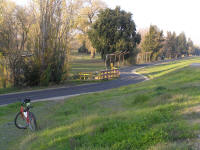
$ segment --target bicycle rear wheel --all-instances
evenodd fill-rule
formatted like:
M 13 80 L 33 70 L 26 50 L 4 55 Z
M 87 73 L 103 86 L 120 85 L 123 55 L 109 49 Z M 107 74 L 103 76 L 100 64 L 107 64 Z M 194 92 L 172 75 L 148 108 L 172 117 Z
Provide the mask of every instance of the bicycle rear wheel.
M 20 129 L 27 129 L 27 125 L 28 127 L 26 120 L 26 119 L 22 114 L 21 116 L 21 112 L 18 112 L 14 120 L 15 124 L 16 127 Z
M 38 128 L 37 129 L 37 124 L 35 115 L 31 112 L 29 112 L 29 121 L 30 119 L 29 127 L 32 131 L 36 131 Z

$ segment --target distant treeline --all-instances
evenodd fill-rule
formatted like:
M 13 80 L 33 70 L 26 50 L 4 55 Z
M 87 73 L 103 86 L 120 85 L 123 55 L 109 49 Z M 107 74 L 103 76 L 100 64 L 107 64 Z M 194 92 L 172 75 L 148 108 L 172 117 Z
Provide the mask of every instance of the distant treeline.
M 177 36 L 175 32 L 167 32 L 167 34 L 168 35 L 164 36 L 163 31 L 158 28 L 157 26 L 153 25 L 152 24 L 147 32 L 143 31 L 141 31 L 142 39 L 142 41 L 138 47 L 140 52 L 151 52 L 151 60 L 155 60 L 169 58 L 179 58 L 183 56 L 196 55 L 200 55 L 200 47 L 194 45 L 193 42 L 190 38 L 188 40 L 186 37 L 184 33 L 185 32 L 183 32 L 178 35 Z

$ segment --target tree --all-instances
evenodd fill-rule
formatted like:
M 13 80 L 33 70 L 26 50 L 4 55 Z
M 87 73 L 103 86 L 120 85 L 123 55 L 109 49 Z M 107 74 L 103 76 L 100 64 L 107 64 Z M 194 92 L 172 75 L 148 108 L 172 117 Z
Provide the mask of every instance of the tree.
M 176 39 L 177 41 L 176 37 L 176 33 L 175 32 L 171 33 L 172 32 L 167 32 L 167 35 L 163 44 L 162 55 L 163 57 L 170 58 L 175 58 L 177 54 L 176 49 Z
M 7 63 L 8 63 L 5 56 L 4 57 L 0 51 L 0 89 L 2 84 L 3 89 L 4 87 L 5 89 L 7 87 L 8 77 L 9 79 L 8 74 L 8 68 L 6 67 L 8 67 Z
M 68 66 L 68 61 L 70 45 L 70 40 L 74 27 L 74 18 L 75 14 L 78 1 L 66 0 L 38 0 L 35 5 L 38 6 L 36 13 L 37 13 L 37 22 L 39 29 L 37 33 L 39 38 L 37 39 L 38 43 L 35 43 L 37 48 L 36 55 L 37 56 L 36 60 L 39 60 L 41 76 L 40 78 L 42 83 L 47 84 L 50 82 L 57 83 L 61 83 L 62 79 L 66 74 Z
M 187 42 L 188 52 L 188 54 L 194 54 L 195 48 L 192 40 L 189 38 Z
M 85 40 L 82 44 L 82 45 L 78 50 L 79 53 L 86 53 L 87 54 L 88 53 L 88 49 L 86 47 L 86 43 Z
M 3 11 L 2 16 L 2 20 L 0 29 L 1 33 L 0 36 L 1 50 L 8 61 L 9 69 L 12 81 L 14 86 L 22 86 L 23 84 L 23 73 L 22 66 L 24 63 L 22 56 L 25 50 L 26 42 L 27 42 L 27 38 L 30 26 L 32 24 L 30 20 L 30 16 L 29 12 L 24 9 L 24 8 L 17 6 L 13 3 L 9 2 L 4 2 L 4 6 L 2 10 Z
M 139 45 L 138 46 L 138 47 L 141 53 L 142 51 L 143 53 L 143 50 L 141 46 L 145 38 L 145 37 L 147 34 L 149 30 L 149 28 L 143 28 L 145 29 L 141 29 L 138 31 L 141 36 L 141 40 Z
M 200 47 L 195 45 L 194 47 L 194 51 L 193 55 L 195 55 L 200 56 Z
M 103 1 L 99 0 L 83 0 L 82 3 L 83 7 L 81 8 L 78 16 L 76 19 L 77 22 L 76 27 L 79 31 L 78 37 L 81 43 L 85 42 L 86 46 L 87 49 L 90 50 L 92 58 L 96 57 L 95 56 L 95 50 L 90 41 L 88 37 L 88 31 L 93 23 L 97 18 L 97 16 L 101 10 L 106 8 L 106 4 Z
M 136 33 L 136 27 L 134 22 L 132 19 L 132 14 L 124 11 L 119 8 L 121 7 L 117 7 L 113 10 L 108 8 L 100 12 L 98 16 L 98 18 L 92 26 L 89 32 L 89 38 L 94 48 L 96 48 L 97 52 L 101 53 L 102 58 L 105 59 L 106 54 L 109 54 L 118 51 L 118 52 L 123 51 L 130 51 L 129 56 L 132 56 L 137 53 L 135 49 L 136 45 L 140 43 L 140 35 Z
M 157 59 L 159 55 L 159 53 L 163 45 L 164 38 L 163 35 L 163 31 L 160 31 L 157 26 L 153 25 L 151 25 L 149 29 L 149 31 L 144 38 L 144 40 L 142 44 L 141 45 L 143 51 L 146 52 L 152 52 L 151 57 L 152 60 L 157 60 Z
M 188 55 L 188 47 L 186 37 L 183 31 L 182 33 L 180 33 L 177 37 L 177 56 L 180 57 L 182 56 L 180 55 Z
M 63 78 L 65 78 L 69 67 L 68 66 L 69 62 L 68 61 L 70 46 L 71 37 L 75 27 L 74 22 L 77 10 L 78 2 L 80 1 L 64 0 L 32 0 L 29 6 L 27 7 L 18 6 L 13 3 L 4 0 L 4 2 L 0 4 L 0 24 L 0 50 L 3 54 L 8 62 L 8 67 L 10 72 L 13 85 L 16 86 L 33 85 L 53 83 L 57 83 L 61 82 Z M 25 56 L 32 56 L 30 57 L 23 57 Z

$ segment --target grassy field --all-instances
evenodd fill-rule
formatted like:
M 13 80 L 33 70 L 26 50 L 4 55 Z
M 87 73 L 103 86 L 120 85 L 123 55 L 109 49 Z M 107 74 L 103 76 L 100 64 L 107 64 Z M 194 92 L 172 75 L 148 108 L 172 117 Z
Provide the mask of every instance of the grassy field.
M 0 148 L 11 150 L 70 150 L 126 150 L 137 149 L 141 150 L 145 149 L 152 150 L 179 150 L 200 149 L 200 124 L 200 68 L 188 66 L 191 62 L 200 62 L 199 58 L 192 59 L 159 65 L 147 68 L 139 71 L 152 78 L 152 80 L 99 93 L 90 94 L 74 97 L 64 101 L 55 101 L 39 102 L 33 103 L 34 106 L 33 111 L 37 117 L 40 128 L 38 132 L 33 133 L 28 130 L 19 130 L 13 126 L 13 119 L 19 107 L 19 103 L 6 106 L 0 108 Z
M 200 63 L 200 58 L 198 57 L 189 57 L 191 58 L 181 60 L 171 61 L 173 62 L 168 62 L 152 66 L 143 68 L 142 69 L 138 69 L 137 72 L 146 76 L 152 79 L 153 78 L 159 77 L 168 73 L 175 71 L 175 70 L 183 68 L 193 63 Z
M 78 54 L 77 52 L 73 52 L 71 58 L 71 68 L 70 72 L 72 75 L 76 74 L 80 72 L 91 72 L 96 71 L 103 70 L 107 69 L 105 67 L 105 65 L 99 54 L 97 54 L 95 58 L 91 58 L 91 56 L 86 54 Z

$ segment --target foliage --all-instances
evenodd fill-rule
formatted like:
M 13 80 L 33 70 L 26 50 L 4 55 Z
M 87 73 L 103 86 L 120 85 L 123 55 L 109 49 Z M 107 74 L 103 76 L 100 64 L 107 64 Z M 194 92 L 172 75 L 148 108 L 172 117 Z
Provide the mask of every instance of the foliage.
M 151 60 L 157 60 L 159 55 L 158 55 L 160 51 L 163 46 L 164 37 L 163 36 L 163 31 L 161 31 L 156 27 L 158 26 L 155 26 L 151 25 L 149 29 L 149 32 L 145 35 L 143 43 L 141 45 L 143 51 L 146 52 L 151 52 Z
M 176 44 L 177 46 L 176 42 L 177 40 L 176 38 L 176 34 L 175 32 L 171 33 L 172 32 L 167 32 L 167 36 L 165 40 L 163 48 L 161 54 L 163 57 L 170 58 L 175 58 L 176 56 Z
M 198 46 L 194 46 L 194 50 L 191 54 L 200 56 L 200 47 Z
M 8 72 L 8 71 L 6 67 L 7 62 L 6 61 L 5 56 L 3 56 L 3 55 L 0 51 L 0 87 L 6 88 L 7 87 L 8 75 L 9 77 Z
M 78 1 L 64 0 L 45 0 L 41 1 L 37 0 L 31 0 L 27 7 L 23 6 L 17 6 L 15 3 L 8 0 L 5 0 L 0 2 L 0 51 L 5 57 L 7 62 L 6 67 L 10 71 L 11 83 L 14 87 L 27 86 L 54 83 L 58 84 L 69 77 L 69 58 L 72 42 L 74 38 L 78 39 L 80 34 L 84 38 L 80 39 L 86 41 L 85 46 L 88 50 L 93 51 L 93 56 L 95 56 L 95 51 L 87 37 L 87 32 L 91 25 L 96 19 L 100 9 L 105 8 L 105 4 L 100 0 L 82 0 Z
M 176 36 L 175 32 L 171 33 L 172 32 L 167 32 L 167 36 L 165 40 L 163 50 L 162 49 L 162 54 L 164 57 L 171 58 L 178 58 L 182 57 L 182 55 L 188 56 L 190 54 L 194 53 L 194 51 L 193 42 L 189 39 L 188 38 L 188 42 L 184 33 L 182 33 L 177 36 Z
M 101 53 L 102 58 L 106 59 L 105 58 L 106 54 L 123 51 L 129 51 L 131 56 L 132 54 L 133 56 L 136 52 L 134 51 L 136 46 L 140 41 L 140 35 L 136 33 L 136 29 L 134 21 L 132 19 L 132 14 L 124 11 L 119 8 L 121 7 L 117 7 L 113 10 L 108 8 L 100 12 L 96 21 L 92 26 L 92 27 L 89 32 L 89 39 L 91 40 L 93 47 L 95 47 L 97 51 L 97 52 Z
M 146 34 L 142 40 L 142 44 L 141 42 L 139 49 L 140 48 L 142 52 L 151 52 L 151 60 L 156 60 L 159 58 L 163 59 L 167 58 L 171 59 L 172 58 L 179 58 L 183 56 L 187 56 L 191 54 L 196 55 L 198 54 L 198 48 L 196 49 L 197 51 L 195 51 L 195 47 L 191 39 L 187 39 L 184 33 L 185 32 L 183 32 L 178 35 L 177 36 L 175 32 L 167 32 L 167 33 L 166 37 L 163 36 L 163 32 L 159 30 L 156 26 L 151 25 L 148 32 Z
M 195 52 L 195 47 L 192 40 L 189 38 L 187 42 L 188 52 L 188 54 L 194 54 Z
M 87 48 L 90 52 L 93 59 L 95 56 L 95 51 L 96 51 L 92 45 L 88 37 L 88 33 L 87 33 L 90 28 L 97 18 L 99 13 L 101 9 L 105 9 L 106 8 L 106 4 L 101 0 L 82 0 L 81 3 L 79 3 L 80 8 L 78 13 L 78 17 L 76 19 L 76 28 L 79 32 L 78 36 L 77 34 L 77 38 L 81 43 L 85 42 L 86 49 Z
M 40 78 L 41 82 L 40 80 L 41 85 L 46 86 L 48 86 L 50 82 L 51 74 L 50 65 L 48 65 L 48 66 L 44 72 L 42 74 Z
M 177 56 L 180 57 L 182 56 L 180 55 L 188 55 L 188 49 L 186 37 L 184 33 L 180 33 L 177 37 Z
M 1 50 L 7 61 L 6 66 L 10 72 L 11 80 L 12 81 L 14 86 L 23 86 L 24 79 L 23 75 L 24 71 L 23 72 L 22 67 L 24 63 L 22 56 L 25 48 L 25 44 L 27 40 L 29 29 L 30 24 L 31 24 L 32 19 L 30 16 L 29 20 L 27 19 L 29 12 L 23 8 L 15 5 L 15 4 L 11 2 L 3 1 L 3 6 L 1 10 L 2 12 L 2 16 L 1 14 L 2 19 L 0 28 L 1 32 L 0 39 L 1 46 Z
M 52 59 L 51 67 L 50 71 L 51 69 L 51 77 L 50 81 L 54 83 L 59 84 L 62 80 L 64 76 L 66 76 L 68 69 L 66 65 L 65 67 L 65 59 L 64 54 L 62 55 L 61 56 L 59 52 L 57 52 Z
M 25 81 L 24 81 L 26 86 L 35 86 L 39 85 L 40 81 L 40 75 L 41 77 L 40 72 L 40 65 L 31 61 L 29 63 L 32 63 L 30 64 L 25 63 L 27 64 L 24 64 L 23 70 L 24 68 L 24 73 Z
M 0 37 L 0 51 L 4 54 L 6 59 L 8 62 L 6 67 L 9 68 L 12 83 L 14 87 L 25 86 L 23 85 L 29 86 L 42 84 L 44 79 L 44 82 L 60 83 L 63 78 L 67 75 L 68 69 L 68 62 L 70 46 L 70 40 L 72 37 L 72 32 L 73 32 L 76 8 L 78 1 L 74 2 L 62 0 L 55 0 L 31 1 L 27 8 L 20 6 L 15 5 L 15 3 L 5 0 L 2 4 L 1 10 L 2 12 L 1 17 L 0 28 L 1 32 Z
M 88 49 L 86 47 L 86 42 L 84 41 L 82 45 L 78 50 L 79 53 L 88 53 Z

